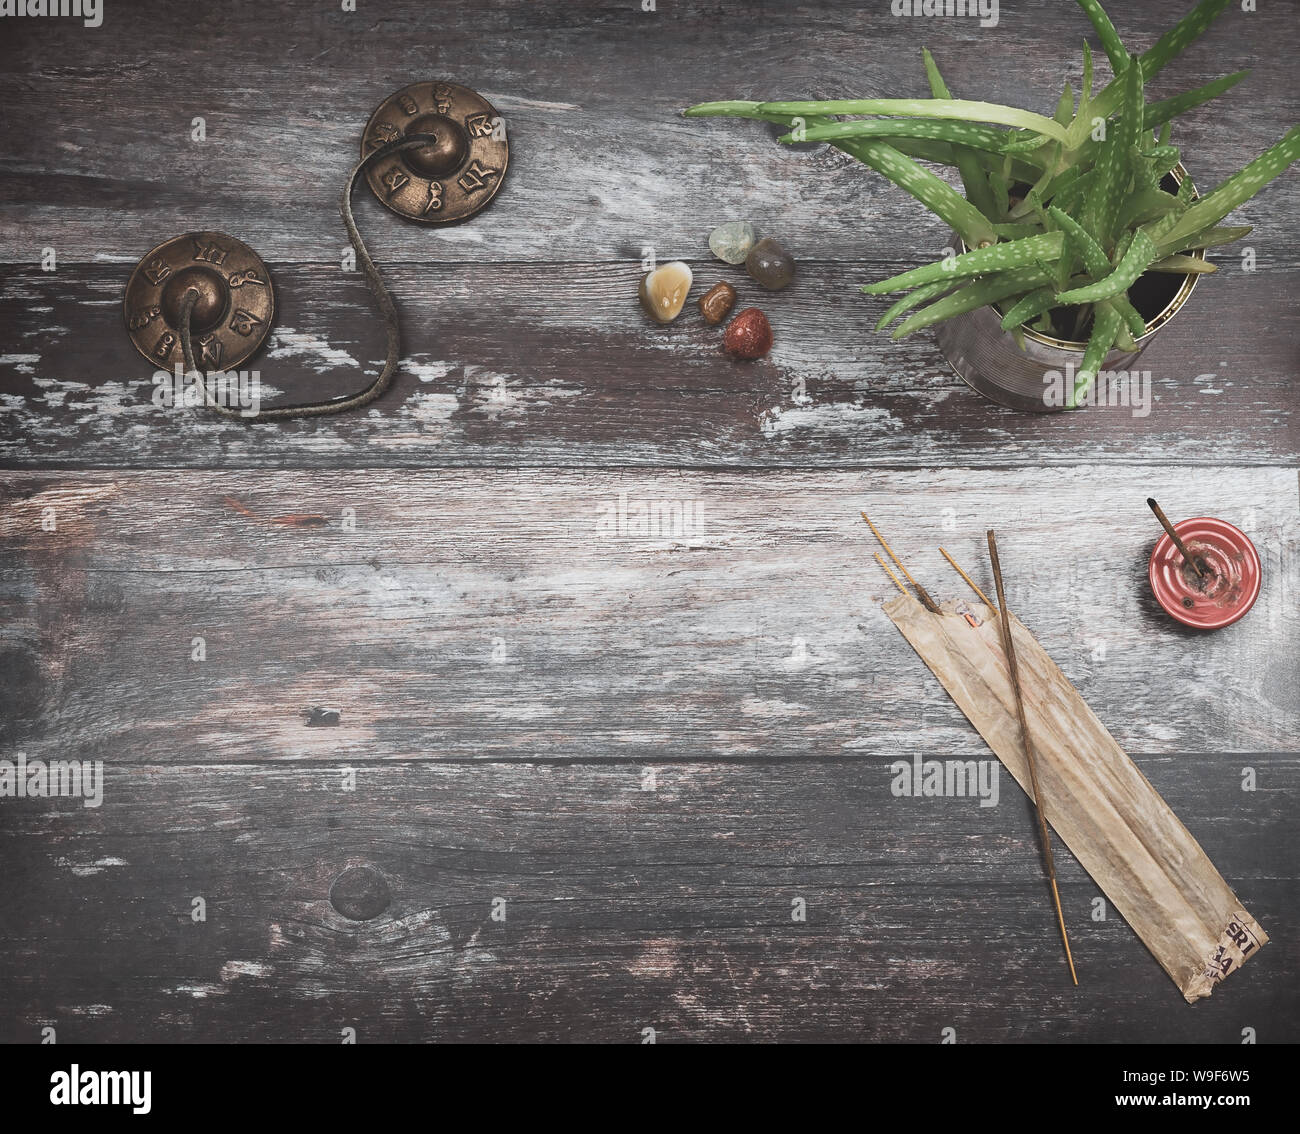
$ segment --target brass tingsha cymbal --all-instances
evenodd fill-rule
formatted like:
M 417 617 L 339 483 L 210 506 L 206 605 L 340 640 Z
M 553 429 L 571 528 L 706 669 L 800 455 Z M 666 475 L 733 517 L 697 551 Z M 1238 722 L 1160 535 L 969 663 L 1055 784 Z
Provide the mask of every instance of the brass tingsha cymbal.
M 411 84 L 385 99 L 372 115 L 362 136 L 361 153 L 363 157 L 385 144 L 415 133 L 433 136 L 434 141 L 381 160 L 365 172 L 369 186 L 383 204 L 398 215 L 426 224 L 448 224 L 466 220 L 484 208 L 499 191 L 508 165 L 509 147 L 503 119 L 485 99 L 469 88 L 443 81 Z
M 204 371 L 234 370 L 256 352 L 268 336 L 274 313 L 274 289 L 265 263 L 251 248 L 231 236 L 214 232 L 194 232 L 173 238 L 155 247 L 142 258 L 129 279 L 124 296 L 124 314 L 132 342 L 144 357 L 163 370 L 183 362 L 179 330 L 179 312 L 186 293 L 192 289 L 199 294 L 190 319 L 196 365 Z

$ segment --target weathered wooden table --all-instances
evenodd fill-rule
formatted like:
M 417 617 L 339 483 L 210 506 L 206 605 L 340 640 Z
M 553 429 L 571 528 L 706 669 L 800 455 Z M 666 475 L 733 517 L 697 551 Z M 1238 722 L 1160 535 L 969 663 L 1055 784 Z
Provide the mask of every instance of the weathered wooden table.
M 930 45 L 959 94 L 1050 109 L 1088 27 L 1073 4 L 1006 1 L 994 29 L 962 18 L 893 18 L 888 5 L 683 3 L 413 4 L 167 5 L 107 1 L 99 29 L 69 19 L 5 20 L 0 55 L 3 153 L 0 660 L 4 759 L 104 761 L 102 806 L 66 798 L 0 800 L 0 1037 L 9 1040 L 379 1040 L 786 1039 L 1267 1042 L 1299 1039 L 1300 661 L 1296 388 L 1300 183 L 1292 173 L 1243 210 L 1256 271 L 1233 248 L 1141 364 L 1152 372 L 1153 408 L 1026 417 L 982 401 L 950 374 L 926 333 L 896 345 L 870 329 L 882 308 L 858 284 L 934 257 L 949 235 L 907 196 L 832 149 L 782 149 L 760 124 L 684 121 L 676 111 L 703 98 L 926 92 L 918 48 Z M 938 543 L 986 581 L 983 529 L 999 530 L 1011 601 L 1275 939 L 1209 1001 L 1190 1007 L 1067 852 L 1057 858 L 1081 987 L 1068 986 L 1026 799 L 1004 774 L 999 803 L 892 795 L 893 761 L 990 755 L 878 606 L 893 588 L 874 565 L 864 507 L 933 591 L 961 594 Z M 440 75 L 477 87 L 508 118 L 512 168 L 496 204 L 468 225 L 440 232 L 400 222 L 359 191 L 357 216 L 401 306 L 406 362 L 390 394 L 356 415 L 274 427 L 161 409 L 122 325 L 121 291 L 132 264 L 159 240 L 199 228 L 235 234 L 268 260 L 278 288 L 278 325 L 258 365 L 265 382 L 295 401 L 354 389 L 377 371 L 384 338 L 361 274 L 344 271 L 336 198 L 371 108 L 398 86 Z M 1176 138 L 1200 183 L 1215 184 L 1300 120 L 1294 13 L 1266 4 L 1253 14 L 1234 10 L 1158 84 L 1164 94 L 1252 65 L 1240 97 L 1190 115 Z M 1264 558 L 1264 593 L 1246 622 L 1210 636 L 1184 632 L 1157 609 L 1145 584 L 1150 494 L 1176 516 L 1219 514 L 1248 530 Z M 644 248 L 694 264 L 700 286 L 730 277 L 770 314 L 777 345 L 766 361 L 737 365 L 696 317 L 652 326 L 634 298 Z M 763 297 L 706 252 L 712 225 L 748 216 L 797 255 L 800 275 L 788 292 Z M 1172 0 L 1114 13 L 1124 35 L 1145 46 L 1187 6 Z M 655 502 L 690 521 L 660 532 L 620 531 L 617 515 Z

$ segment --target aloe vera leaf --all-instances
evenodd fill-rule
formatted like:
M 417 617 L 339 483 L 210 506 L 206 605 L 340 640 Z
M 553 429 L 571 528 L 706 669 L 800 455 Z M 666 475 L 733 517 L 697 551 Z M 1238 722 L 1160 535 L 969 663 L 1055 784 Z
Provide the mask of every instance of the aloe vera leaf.
M 1173 58 L 1205 30 L 1226 4 L 1228 0 L 1204 0 L 1139 58 L 1144 81 L 1152 78 Z M 1108 118 L 1114 111 L 1122 98 L 1121 75 L 1117 72 L 1115 77 L 1093 100 L 1087 120 L 1080 114 L 1071 127 L 1071 135 L 1066 147 L 1077 150 L 1091 128 L 1091 117 Z
M 896 136 L 936 140 L 999 153 L 1003 152 L 1009 141 L 1020 135 L 1006 130 L 977 124 L 945 120 L 881 118 L 828 123 L 814 126 L 805 125 L 802 130 L 781 136 L 779 140 L 784 143 L 830 141 L 848 138 Z
M 920 167 L 909 157 L 880 140 L 856 139 L 833 143 L 840 149 L 861 161 L 909 192 L 949 225 L 969 244 L 974 246 L 995 240 L 990 221 L 979 210 L 939 178 Z M 791 119 L 803 115 L 772 111 L 763 104 L 749 101 L 729 101 L 699 104 L 684 111 L 684 115 L 692 117 L 738 117 L 792 125 Z M 819 122 L 808 122 L 812 127 L 827 124 L 824 118 Z M 945 145 L 943 155 L 950 155 L 949 148 Z
M 990 220 L 994 219 L 996 205 L 988 186 L 987 180 L 977 154 L 972 153 L 968 143 L 951 145 L 952 162 L 958 170 L 967 198 Z M 951 93 L 929 49 L 923 48 L 923 61 L 932 95 L 940 99 L 951 99 Z M 958 123 L 954 125 L 969 127 L 973 125 Z
M 957 193 L 945 182 L 924 169 L 895 147 L 879 140 L 865 139 L 842 139 L 830 143 L 872 168 L 911 194 L 949 225 L 971 246 L 994 242 L 996 238 L 990 220 L 978 206 Z M 951 145 L 926 139 L 913 139 L 915 145 L 940 146 L 940 159 L 953 160 Z M 827 120 L 812 123 L 814 127 L 828 125 Z
M 1146 320 L 1136 309 L 1126 295 L 1118 295 L 1108 301 L 1122 317 L 1131 336 L 1135 338 L 1144 334 L 1146 330 Z
M 1115 234 L 1119 210 L 1128 186 L 1130 148 L 1137 146 L 1141 131 L 1143 85 L 1140 68 L 1132 67 L 1124 73 L 1123 95 L 1118 120 L 1109 124 L 1105 141 L 1101 148 L 1095 169 L 1095 182 L 1084 208 L 1083 224 L 1104 247 L 1109 247 Z
M 907 295 L 901 298 L 888 308 L 876 325 L 875 329 L 878 333 L 906 312 L 919 305 L 936 299 L 960 284 L 959 280 L 943 280 L 917 288 Z
M 1163 146 L 1168 145 L 1170 141 L 1172 130 L 1172 121 L 1167 121 L 1161 125 L 1158 137 L 1158 145 Z
M 1231 243 L 1243 238 L 1253 230 L 1253 226 L 1225 226 L 1206 229 L 1187 237 L 1180 247 L 1172 251 L 1181 252 L 1192 249 L 1203 249 Z
M 1064 241 L 1062 233 L 1041 233 L 1033 236 L 976 249 L 865 286 L 862 290 L 869 294 L 880 294 L 919 286 L 943 279 L 955 279 L 1018 268 L 1059 257 Z
M 912 195 L 954 230 L 972 248 L 995 241 L 997 236 L 988 217 L 977 207 L 941 179 L 892 146 L 880 140 L 858 138 L 832 143 L 836 148 L 857 159 Z
M 925 161 L 943 165 L 955 165 L 950 143 L 922 139 L 898 136 L 891 139 L 890 144 L 907 156 Z M 846 153 L 850 152 L 846 143 L 842 141 L 831 141 L 830 145 Z M 780 121 L 789 123 L 788 117 Z
M 1174 119 L 1187 111 L 1212 99 L 1232 88 L 1250 73 L 1247 69 L 1212 81 L 1200 87 L 1182 94 L 1147 104 L 1144 111 L 1144 129 L 1150 131 L 1168 124 Z
M 946 83 L 931 52 L 928 48 L 922 47 L 923 64 L 933 98 L 951 100 L 951 92 Z
M 1170 145 L 1156 147 L 1148 159 L 1152 164 L 1152 169 L 1162 181 L 1166 175 L 1172 172 L 1181 163 L 1181 151 L 1179 147 Z
M 1010 184 L 1007 176 L 1001 168 L 989 168 L 988 175 L 988 180 L 995 202 L 995 207 L 999 216 L 1006 217 L 1010 207 Z
M 1130 230 L 1123 233 L 1119 241 L 1117 242 L 1111 258 L 1114 265 L 1118 265 L 1126 254 L 1130 246 L 1135 234 L 1134 230 Z
M 1145 52 L 1140 57 L 1144 78 L 1151 78 L 1205 31 L 1230 0 L 1203 0 L 1199 4 Z
M 1117 119 L 1106 123 L 1104 138 L 1096 147 L 1092 182 L 1086 199 L 1083 203 L 1081 220 L 1085 228 L 1103 245 L 1109 246 L 1120 202 L 1128 180 L 1128 156 L 1127 141 L 1131 125 L 1130 109 L 1132 105 L 1129 99 L 1134 95 L 1134 79 L 1139 73 L 1136 68 L 1124 75 L 1124 99 Z
M 793 125 L 792 119 L 801 115 L 765 111 L 763 103 L 741 100 L 723 102 L 701 103 L 682 111 L 685 117 L 727 117 L 754 120 L 789 126 Z M 892 148 L 908 157 L 944 164 L 953 164 L 949 145 L 926 139 L 897 138 Z M 1012 171 L 1016 178 L 1031 182 L 1041 174 L 1041 168 L 1019 159 L 1012 159 Z M 864 160 L 857 149 L 858 143 L 852 140 L 840 140 L 829 143 L 859 160 Z M 815 122 L 809 119 L 807 125 L 821 125 L 830 120 Z M 976 151 L 978 157 L 982 151 Z
M 942 180 L 918 165 L 911 159 L 883 141 L 859 139 L 845 144 L 841 148 L 907 191 L 948 224 L 973 248 L 997 239 L 990 221 L 979 209 Z
M 932 99 L 926 100 L 898 99 L 870 99 L 866 100 L 843 100 L 768 102 L 759 104 L 759 109 L 767 113 L 801 116 L 874 115 L 950 119 L 962 121 L 994 123 L 1035 131 L 1061 141 L 1066 141 L 1066 131 L 1050 118 L 1014 107 L 980 101 Z M 698 116 L 713 112 L 710 107 L 732 105 L 733 104 L 701 104 L 685 112 L 688 116 Z
M 1140 227 L 1160 246 L 1164 237 L 1179 221 L 1186 211 L 1188 203 L 1181 199 L 1181 194 L 1176 200 L 1176 207 L 1165 214 L 1145 223 Z
M 1095 120 L 1107 120 L 1118 104 L 1120 87 L 1116 86 L 1114 96 L 1107 99 L 1107 103 L 1103 104 L 1101 96 L 1078 113 L 1067 131 L 1067 138 L 1064 144 L 1066 150 L 1076 154 L 1088 147 Z M 1112 89 L 1109 87 L 1101 93 L 1105 95 Z
M 1300 126 L 1295 126 L 1279 141 L 1211 192 L 1192 205 L 1173 227 L 1160 240 L 1160 249 L 1172 248 L 1187 236 L 1215 224 L 1234 209 L 1252 197 L 1300 157 Z
M 1156 188 L 1146 188 L 1130 195 L 1122 207 L 1118 220 L 1117 229 L 1122 231 L 1166 214 L 1173 210 L 1178 209 L 1180 204 L 1174 195 Z
M 1005 143 L 1001 149 L 1001 153 L 1012 154 L 1031 154 L 1044 146 L 1053 144 L 1053 140 L 1042 135 L 1035 135 L 1030 132 L 1018 131 L 1014 139 Z
M 955 143 L 952 147 L 954 160 L 967 197 L 990 221 L 997 222 L 1003 214 L 997 213 L 997 202 L 989 186 L 987 178 L 979 158 L 979 151 Z
M 1073 304 L 1097 303 L 1125 292 L 1157 257 L 1155 244 L 1145 232 L 1138 230 L 1124 256 L 1110 274 L 1091 284 L 1060 293 L 1057 297 L 1058 305 Z
M 954 161 L 950 144 L 924 139 L 894 137 L 888 142 L 892 147 L 906 156 L 922 161 L 943 165 L 954 166 Z M 1012 162 L 1013 174 L 1017 180 L 1031 183 L 1042 174 L 1042 168 L 1013 157 Z M 1001 168 L 999 156 L 983 150 L 971 150 L 982 169 L 990 168 L 995 164 Z M 856 157 L 852 149 L 857 143 L 851 139 L 830 141 L 830 146 Z M 782 119 L 769 119 L 782 124 L 789 124 L 789 116 Z
M 1114 342 L 1114 346 L 1123 351 L 1130 352 L 1138 350 L 1137 344 L 1131 332 L 1121 319 L 1120 324 L 1116 332 Z
M 1093 26 L 1110 63 L 1113 72 L 1118 75 L 1128 66 L 1129 56 L 1113 24 L 1105 12 L 1098 0 L 1076 0 L 1087 15 Z
M 1092 330 L 1079 369 L 1076 373 L 1074 388 L 1067 402 L 1067 408 L 1076 408 L 1095 380 L 1100 367 L 1113 345 L 1122 321 L 1118 312 L 1109 304 L 1101 303 L 1094 309 Z
M 1082 203 L 1080 218 L 1082 224 L 1099 243 L 1107 244 L 1109 223 L 1102 215 L 1103 207 L 1112 184 L 1118 180 L 1121 160 L 1118 143 L 1118 133 L 1113 123 L 1108 125 L 1107 133 L 1098 150 L 1087 196 L 1079 198 Z
M 1043 155 L 1038 152 L 1025 155 L 996 154 L 989 151 L 977 150 L 976 155 L 982 167 L 986 172 L 995 170 L 1006 173 L 1015 180 L 1030 184 L 1034 183 L 1043 173 L 1046 165 Z
M 951 153 L 940 157 L 940 150 L 951 151 L 951 144 L 901 136 L 890 140 L 890 144 L 908 156 L 927 161 L 953 165 Z M 1002 155 L 975 148 L 972 153 L 983 170 L 995 165 L 1001 167 Z M 1013 161 L 1020 175 L 1031 181 L 1040 175 L 1042 169 L 1016 157 Z M 847 146 L 853 144 L 853 139 L 831 140 L 830 145 L 848 151 Z
M 1072 286 L 1071 280 L 1079 269 L 1081 258 L 1077 249 L 1067 237 L 1063 249 L 1061 257 L 1053 264 L 1053 277 L 1050 286 L 1054 294 L 1068 289 Z M 1091 278 L 1084 276 L 1076 286 L 1080 286 L 1085 283 L 1091 282 Z
M 1181 159 L 1181 151 L 1177 146 L 1162 144 L 1154 147 L 1146 152 L 1145 157 L 1154 173 L 1161 178 L 1175 167 Z
M 1165 236 L 1183 217 L 1194 199 L 1195 190 L 1190 178 L 1185 178 L 1180 183 L 1175 199 L 1175 207 L 1152 220 L 1146 222 L 1141 226 L 1159 245 Z
M 1226 5 L 1229 0 L 1204 0 L 1164 35 L 1149 50 L 1139 57 L 1144 81 L 1152 78 L 1173 58 L 1204 32 Z M 1119 73 L 1096 98 L 1091 113 L 1104 118 L 1109 116 L 1119 103 L 1121 95 Z M 1075 149 L 1090 127 L 1085 123 L 1073 139 Z
M 688 117 L 729 117 L 761 121 L 790 127 L 796 115 L 772 113 L 761 109 L 763 104 L 751 101 L 731 101 L 699 104 L 682 112 Z M 921 138 L 894 138 L 892 149 L 907 157 L 943 164 L 953 164 L 953 155 L 949 144 Z M 968 243 L 977 244 L 994 239 L 987 219 L 975 206 L 971 211 L 979 216 L 978 226 L 971 217 L 961 226 L 948 217 L 942 216 Z M 865 159 L 861 140 L 838 140 L 829 142 L 834 147 L 873 167 L 874 163 Z M 1012 171 L 1016 178 L 1031 182 L 1040 175 L 1041 168 L 1012 158 Z M 959 194 L 952 193 L 954 213 L 960 213 L 963 200 Z M 935 177 L 937 195 L 948 186 Z M 830 120 L 824 119 L 820 122 L 808 121 L 808 125 L 821 125 Z M 982 151 L 973 151 L 978 159 L 982 161 Z M 917 167 L 921 174 L 929 176 Z
M 1110 273 L 1111 265 L 1102 248 L 1084 228 L 1070 216 L 1054 205 L 1048 208 L 1048 214 L 1060 227 L 1072 245 L 1078 252 L 1087 273 L 1095 279 L 1101 278 Z
M 944 165 L 954 165 L 950 144 L 925 139 L 897 137 L 891 139 L 889 144 L 904 155 L 923 161 Z M 1012 161 L 1013 174 L 1018 180 L 1031 183 L 1042 174 L 1042 167 L 1016 157 Z M 981 150 L 971 150 L 972 154 L 983 169 L 988 169 L 995 163 L 1001 168 L 1000 155 Z M 834 147 L 852 155 L 853 140 L 839 140 L 828 143 Z M 787 125 L 791 119 L 787 116 L 781 119 L 771 119 Z
M 1080 165 L 1074 165 L 1060 173 L 1052 176 L 1040 190 L 1035 186 L 1041 201 L 1052 201 L 1085 174 L 1085 170 Z M 1015 220 L 1033 211 L 1035 205 L 1027 198 L 1008 212 L 1010 219 Z
M 1062 128 L 1067 127 L 1073 118 L 1075 106 L 1075 98 L 1072 86 L 1067 80 L 1060 97 L 1053 118 Z
M 1033 289 L 1050 280 L 1050 271 L 1041 267 L 1031 267 L 1011 270 L 971 282 L 934 303 L 916 312 L 895 330 L 892 337 L 899 339 L 931 325 L 957 315 Z
M 1158 245 L 1169 231 L 1174 228 L 1192 206 L 1192 202 L 1196 199 L 1196 188 L 1190 177 L 1184 177 L 1178 184 L 1178 192 L 1174 196 L 1174 208 L 1152 221 L 1148 221 L 1142 226 Z M 1171 247 L 1169 251 L 1175 251 Z
M 761 102 L 747 100 L 725 100 L 696 104 L 681 111 L 684 117 L 729 117 L 752 118 L 769 121 L 771 117 L 759 111 Z M 792 116 L 790 115 L 776 116 L 778 120 Z
M 1033 223 L 1000 223 L 994 225 L 994 230 L 997 235 L 1007 240 L 1013 240 L 1040 234 L 1044 231 L 1040 225 Z
M 1202 258 L 1179 254 L 1173 254 L 1151 264 L 1147 270 L 1152 271 L 1186 274 L 1208 274 L 1218 271 L 1217 266 Z
M 1008 194 L 1008 208 L 1005 215 L 1018 219 L 1031 213 L 1040 213 L 1040 223 L 1045 190 L 1054 178 L 1049 168 L 1041 176 L 1025 193 L 1023 199 L 1018 201 L 1012 208 Z
M 1008 310 L 1001 322 L 1001 326 L 1004 331 L 1014 331 L 1030 320 L 1050 310 L 1055 306 L 1055 288 L 1048 286 L 1036 289 L 1025 295 Z
M 1128 153 L 1126 161 L 1127 167 L 1132 174 L 1134 192 L 1157 190 L 1159 186 L 1160 176 L 1155 173 L 1153 163 L 1140 152 L 1137 147 L 1130 147 Z M 1122 226 L 1117 215 L 1114 229 L 1119 230 Z M 1125 202 L 1121 201 L 1121 210 Z
M 1107 205 L 1106 210 L 1111 216 L 1112 225 L 1126 186 L 1124 175 L 1131 154 L 1138 152 L 1143 134 L 1144 106 L 1144 86 L 1140 67 L 1133 67 L 1125 76 L 1123 99 L 1117 124 L 1111 127 L 1117 131 L 1120 162 L 1120 177 L 1113 187 L 1116 196 Z
M 1095 170 L 1089 170 L 1082 174 L 1057 192 L 1053 193 L 1050 186 L 1047 195 L 1051 202 L 1072 215 L 1077 212 L 1080 206 L 1090 192 L 1095 181 Z
M 1078 114 L 1083 116 L 1093 97 L 1093 73 L 1094 69 L 1092 52 L 1089 44 L 1085 38 L 1083 45 L 1083 61 L 1080 100 Z

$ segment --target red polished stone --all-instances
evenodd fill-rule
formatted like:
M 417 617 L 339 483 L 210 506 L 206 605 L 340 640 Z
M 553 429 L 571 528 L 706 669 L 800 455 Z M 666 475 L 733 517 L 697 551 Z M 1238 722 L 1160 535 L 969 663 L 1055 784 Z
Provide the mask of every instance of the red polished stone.
M 727 327 L 724 336 L 724 346 L 727 352 L 744 359 L 757 359 L 766 354 L 773 344 L 772 330 L 766 316 L 760 309 L 752 307 L 740 312 Z

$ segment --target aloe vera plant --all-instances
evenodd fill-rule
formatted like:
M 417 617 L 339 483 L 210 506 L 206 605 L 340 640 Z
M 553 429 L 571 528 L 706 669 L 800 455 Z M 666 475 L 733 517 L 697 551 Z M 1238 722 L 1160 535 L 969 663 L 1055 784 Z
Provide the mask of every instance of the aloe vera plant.
M 868 294 L 907 293 L 886 311 L 878 331 L 901 319 L 895 339 L 988 304 L 998 304 L 1002 328 L 1022 338 L 1026 327 L 1073 341 L 1086 334 L 1086 347 L 1068 405 L 1078 406 L 1111 349 L 1134 350 L 1147 325 L 1128 293 L 1145 272 L 1207 272 L 1214 267 L 1193 252 L 1241 238 L 1251 230 L 1219 223 L 1300 157 L 1300 127 L 1292 127 L 1278 142 L 1208 194 L 1198 197 L 1186 176 L 1172 193 L 1165 179 L 1180 164 L 1180 151 L 1170 143 L 1172 119 L 1234 87 L 1247 72 L 1231 74 L 1174 97 L 1147 102 L 1145 85 L 1213 22 L 1229 0 L 1203 0 L 1144 53 L 1130 54 L 1098 0 L 1077 0 L 1091 21 L 1112 70 L 1112 81 L 1095 91 L 1091 48 L 1084 43 L 1081 89 L 1077 96 L 1067 82 L 1051 118 L 1013 107 L 953 98 L 928 50 L 923 52 L 931 99 L 878 99 L 777 102 L 728 101 L 698 104 L 685 115 L 750 118 L 787 126 L 782 142 L 825 141 L 863 162 L 917 198 L 957 233 L 970 250 L 863 287 Z M 919 164 L 917 159 L 956 167 L 965 195 Z

